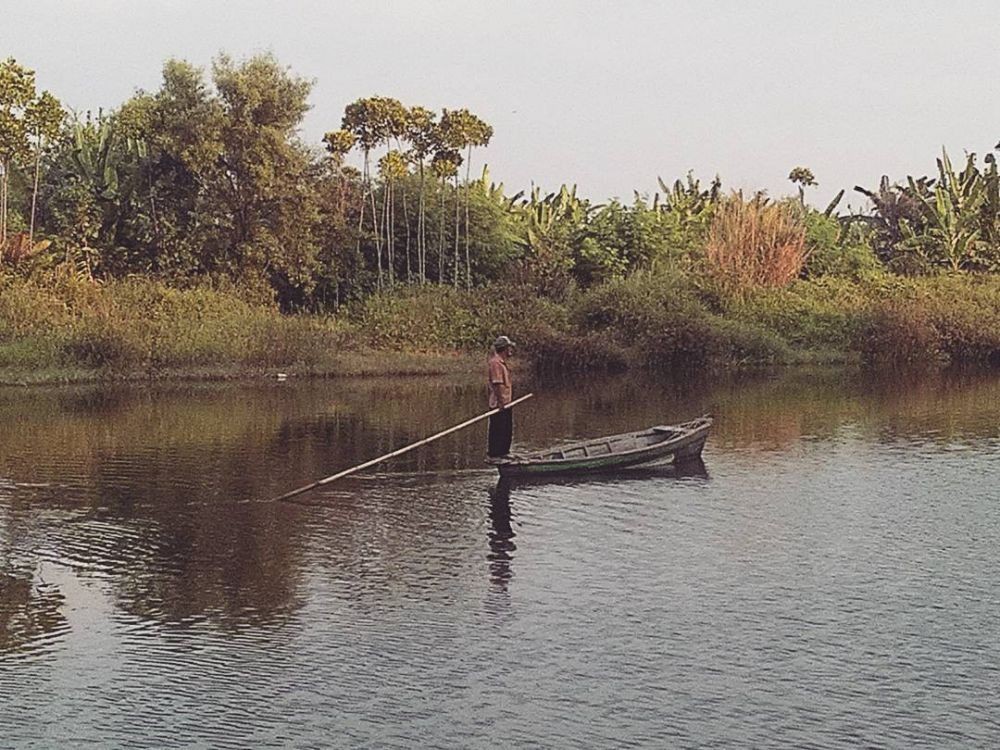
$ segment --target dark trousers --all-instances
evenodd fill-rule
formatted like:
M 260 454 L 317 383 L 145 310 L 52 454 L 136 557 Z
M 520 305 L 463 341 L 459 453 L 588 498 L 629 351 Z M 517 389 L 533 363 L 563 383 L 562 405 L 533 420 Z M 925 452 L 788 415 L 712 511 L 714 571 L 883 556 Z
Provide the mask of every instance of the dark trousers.
M 512 442 L 513 424 L 513 411 L 508 408 L 490 417 L 489 421 L 488 442 L 488 457 L 500 457 L 509 453 Z

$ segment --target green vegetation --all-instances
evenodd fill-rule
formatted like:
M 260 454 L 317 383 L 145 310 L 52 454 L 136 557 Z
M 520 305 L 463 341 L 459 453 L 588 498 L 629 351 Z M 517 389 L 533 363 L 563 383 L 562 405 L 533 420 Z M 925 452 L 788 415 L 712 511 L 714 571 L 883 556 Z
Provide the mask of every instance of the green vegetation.
M 67 117 L 54 95 L 36 90 L 34 73 L 11 59 L 0 63 L 0 370 L 6 379 L 260 370 L 278 367 L 320 372 L 447 368 L 456 350 L 477 353 L 501 329 L 517 337 L 540 369 L 720 366 L 856 360 L 874 367 L 1000 364 L 1000 183 L 996 156 L 968 154 L 960 170 L 942 153 L 935 175 L 857 190 L 871 204 L 867 212 L 836 212 L 844 193 L 822 212 L 807 205 L 806 191 L 817 184 L 811 169 L 798 165 L 788 175 L 798 195 L 779 199 L 725 192 L 718 177 L 706 186 L 690 175 L 630 201 L 591 202 L 571 187 L 513 195 L 471 168 L 476 149 L 490 144 L 493 127 L 466 109 L 431 110 L 378 95 L 347 104 L 340 127 L 327 133 L 320 149 L 297 136 L 312 86 L 266 55 L 239 62 L 220 56 L 208 75 L 183 61 L 168 61 L 159 90 L 138 93 L 112 112 Z

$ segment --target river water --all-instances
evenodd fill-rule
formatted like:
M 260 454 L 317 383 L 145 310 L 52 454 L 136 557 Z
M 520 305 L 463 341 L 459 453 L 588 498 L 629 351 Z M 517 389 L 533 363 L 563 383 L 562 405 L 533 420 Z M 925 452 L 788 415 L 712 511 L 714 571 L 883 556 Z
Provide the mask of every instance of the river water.
M 267 499 L 482 412 L 483 390 L 475 381 L 435 378 L 0 390 L 0 747 L 204 748 L 325 747 L 997 747 L 1000 738 L 1000 376 L 968 375 L 873 382 L 857 374 L 795 371 L 781 375 L 709 382 L 623 378 L 535 384 L 536 398 L 516 411 L 516 445 L 530 447 L 715 413 L 717 422 L 700 467 L 539 484 L 504 484 L 483 467 L 484 431 L 479 425 L 359 476 L 282 504 Z

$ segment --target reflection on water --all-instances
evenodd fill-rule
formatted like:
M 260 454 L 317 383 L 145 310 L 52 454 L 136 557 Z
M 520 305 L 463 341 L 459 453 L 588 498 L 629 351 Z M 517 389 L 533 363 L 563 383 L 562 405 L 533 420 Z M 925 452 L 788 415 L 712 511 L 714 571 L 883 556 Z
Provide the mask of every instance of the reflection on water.
M 366 474 L 326 486 L 293 505 L 267 499 L 445 428 L 483 409 L 478 381 L 425 378 L 264 384 L 0 390 L 0 735 L 11 746 L 487 746 L 501 732 L 512 744 L 676 746 L 994 744 L 1000 737 L 994 686 L 1000 676 L 1000 588 L 994 572 L 1000 529 L 1000 377 L 968 375 L 876 382 L 838 372 L 793 372 L 776 377 L 667 381 L 624 377 L 531 385 L 537 396 L 518 416 L 515 440 L 524 449 L 714 413 L 717 420 L 702 463 L 548 482 L 503 481 L 483 465 L 485 425 L 454 434 Z M 38 705 L 46 705 L 46 722 L 34 721 Z
M 499 590 L 506 591 L 508 582 L 512 576 L 511 563 L 516 546 L 513 539 L 516 535 L 513 529 L 510 497 L 511 491 L 511 482 L 509 478 L 501 478 L 491 490 L 489 515 L 491 526 L 488 536 L 490 552 L 487 558 L 490 562 L 491 579 Z
M 37 580 L 32 571 L 6 571 L 0 568 L 0 655 L 7 654 L 30 653 L 33 649 L 42 650 L 66 629 L 66 619 L 60 609 L 64 604 L 64 597 L 56 586 Z

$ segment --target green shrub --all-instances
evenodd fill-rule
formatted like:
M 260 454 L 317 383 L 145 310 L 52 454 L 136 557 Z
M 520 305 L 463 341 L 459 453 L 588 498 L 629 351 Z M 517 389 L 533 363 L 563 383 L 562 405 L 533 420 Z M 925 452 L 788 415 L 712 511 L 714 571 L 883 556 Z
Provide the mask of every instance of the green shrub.
M 726 313 L 735 319 L 775 332 L 795 348 L 827 351 L 845 351 L 852 345 L 863 319 L 863 313 L 869 302 L 868 291 L 858 283 L 833 277 L 825 277 L 814 280 L 797 281 L 784 289 L 760 289 L 731 304 Z
M 787 342 L 775 332 L 762 327 L 737 320 L 731 320 L 715 317 L 712 328 L 713 340 L 711 353 L 714 362 L 731 366 L 777 364 L 793 360 L 793 353 Z
M 592 371 L 619 372 L 629 368 L 629 354 L 608 335 L 597 333 L 579 335 L 560 332 L 547 326 L 539 326 L 519 333 L 524 343 L 524 350 L 534 363 L 536 370 L 545 373 L 559 373 Z
M 943 363 L 946 357 L 939 347 L 939 335 L 926 311 L 913 302 L 891 300 L 876 304 L 869 313 L 866 321 L 859 331 L 858 349 L 865 364 L 871 368 L 927 367 Z
M 863 279 L 879 273 L 883 269 L 873 250 L 867 227 L 860 223 L 852 223 L 845 226 L 836 218 L 810 209 L 805 215 L 807 257 L 804 272 L 807 277 L 839 276 L 857 279 Z
M 98 327 L 92 324 L 87 325 L 71 333 L 60 348 L 64 364 L 80 365 L 89 368 L 130 367 L 140 363 L 141 353 L 136 341 L 130 339 L 126 332 L 106 327 Z
M 964 364 L 1000 364 L 1000 277 L 956 275 L 918 279 L 895 279 L 879 288 L 871 289 L 874 301 L 869 310 L 857 344 L 865 362 L 873 366 L 899 365 Z

